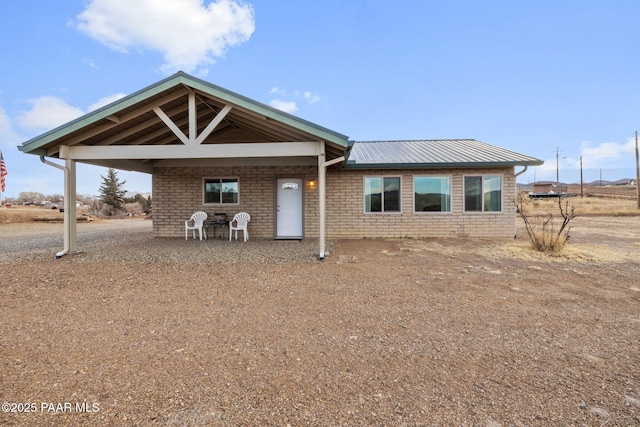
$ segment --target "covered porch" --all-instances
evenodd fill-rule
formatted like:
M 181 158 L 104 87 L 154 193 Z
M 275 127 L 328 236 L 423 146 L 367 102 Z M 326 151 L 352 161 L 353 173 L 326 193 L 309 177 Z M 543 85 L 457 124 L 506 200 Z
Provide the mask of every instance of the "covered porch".
M 59 256 L 77 250 L 75 219 L 76 180 L 76 162 L 152 174 L 153 196 L 153 231 L 156 236 L 178 236 L 184 234 L 184 222 L 194 211 L 203 210 L 208 213 L 223 212 L 230 218 L 237 211 L 248 211 L 252 216 L 250 227 L 260 237 L 282 238 L 311 236 L 319 238 L 317 254 L 321 259 L 325 257 L 326 179 L 327 168 L 344 161 L 348 143 L 347 137 L 180 72 L 168 78 L 25 143 L 18 148 L 23 152 L 40 156 L 44 162 L 63 170 L 65 175 L 65 244 Z M 288 221 L 279 207 L 283 200 L 278 188 L 299 189 L 301 198 L 300 221 L 302 227 L 299 235 L 281 234 Z M 216 183 L 234 188 L 237 197 L 229 199 L 215 196 Z M 64 159 L 63 165 L 50 159 Z

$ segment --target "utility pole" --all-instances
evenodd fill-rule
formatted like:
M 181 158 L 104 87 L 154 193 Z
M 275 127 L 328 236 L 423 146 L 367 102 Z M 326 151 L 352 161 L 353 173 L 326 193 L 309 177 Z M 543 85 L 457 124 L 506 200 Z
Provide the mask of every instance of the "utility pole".
M 559 147 L 557 147 L 556 152 L 556 187 L 559 186 Z
M 580 174 L 580 194 L 582 198 L 583 196 L 583 168 L 582 155 L 579 156 Z M 563 157 L 563 159 L 570 159 L 570 157 Z M 570 166 L 572 165 L 570 164 L 569 164 Z
M 582 155 L 580 155 L 580 194 L 582 198 L 583 196 L 583 168 Z
M 638 155 L 638 131 L 636 131 L 636 192 L 637 196 L 636 198 L 638 202 L 638 209 L 640 209 L 640 161 Z

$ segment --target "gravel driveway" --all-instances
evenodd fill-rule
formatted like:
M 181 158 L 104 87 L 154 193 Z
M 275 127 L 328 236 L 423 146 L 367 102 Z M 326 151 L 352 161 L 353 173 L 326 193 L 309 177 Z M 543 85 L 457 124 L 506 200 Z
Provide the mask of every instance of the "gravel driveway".
M 97 261 L 102 260 L 136 262 L 159 262 L 193 263 L 207 265 L 214 261 L 218 264 L 249 262 L 260 263 L 277 263 L 299 261 L 316 261 L 317 239 L 307 239 L 300 241 L 275 241 L 271 239 L 250 239 L 248 244 L 239 239 L 230 241 L 221 237 L 218 231 L 215 238 L 204 241 L 194 240 L 190 235 L 188 242 L 180 238 L 154 238 L 152 232 L 152 224 L 150 220 L 124 219 L 77 224 L 77 241 L 78 253 L 72 255 L 75 261 Z M 21 223 L 6 227 L 0 242 L 0 263 L 18 260 L 42 260 L 53 257 L 63 249 L 63 224 Z M 327 242 L 327 253 L 333 245 Z
M 0 396 L 4 404 L 0 426 L 300 426 L 304 425 L 443 426 L 640 426 L 640 231 L 637 217 L 616 219 L 578 218 L 568 257 L 548 257 L 530 252 L 523 241 L 438 239 L 331 241 L 331 255 L 323 262 L 315 261 L 315 241 L 281 242 L 252 239 L 248 243 L 151 238 L 151 223 L 131 220 L 77 225 L 81 253 L 55 260 L 53 255 L 62 248 L 61 224 L 0 226 Z

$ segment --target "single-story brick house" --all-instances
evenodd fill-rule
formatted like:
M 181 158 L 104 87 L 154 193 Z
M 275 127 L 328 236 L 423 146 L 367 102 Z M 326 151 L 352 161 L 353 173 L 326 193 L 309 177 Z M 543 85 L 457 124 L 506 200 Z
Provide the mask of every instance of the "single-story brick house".
M 222 212 L 230 216 L 244 210 L 252 215 L 249 229 L 252 237 L 283 239 L 319 238 L 318 254 L 323 259 L 325 238 L 461 236 L 514 236 L 515 218 L 516 166 L 542 165 L 541 160 L 473 140 L 351 141 L 345 136 L 178 71 L 172 76 L 22 144 L 19 149 L 23 152 L 40 156 L 43 162 L 65 170 L 65 201 L 75 200 L 76 162 L 152 174 L 153 210 L 153 233 L 159 237 L 179 237 L 184 235 L 184 221 L 195 211 L 202 210 L 210 214 Z M 75 222 L 66 220 L 64 252 L 76 250 Z M 71 204 L 64 209 L 69 218 L 75 218 L 75 205 Z M 46 158 L 65 159 L 65 167 Z

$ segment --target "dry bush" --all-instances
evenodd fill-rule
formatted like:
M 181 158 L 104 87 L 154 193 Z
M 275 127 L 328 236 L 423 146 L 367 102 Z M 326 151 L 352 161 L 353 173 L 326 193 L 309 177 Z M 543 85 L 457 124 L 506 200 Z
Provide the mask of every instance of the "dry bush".
M 596 197 L 589 196 L 581 197 L 577 196 L 571 198 L 571 204 L 580 212 L 580 216 L 636 216 L 640 215 L 640 210 L 638 209 L 636 200 L 614 197 Z M 531 214 L 544 213 L 557 210 L 557 200 L 551 199 L 543 199 L 541 200 L 532 200 L 529 204 L 531 207 Z
M 114 214 L 113 210 L 111 206 L 106 204 L 100 200 L 94 200 L 90 207 L 89 212 L 90 214 L 102 219 L 112 216 Z
M 530 215 L 530 209 L 535 202 L 531 202 L 526 192 L 519 193 L 515 202 L 517 211 L 524 222 L 526 230 L 533 248 L 538 251 L 546 253 L 555 254 L 561 253 L 569 239 L 570 227 L 568 223 L 577 216 L 574 205 L 569 206 L 569 202 L 564 196 L 557 199 L 559 211 L 562 218 L 562 222 L 558 228 L 553 213 L 548 213 L 542 216 L 534 216 Z
M 127 215 L 135 217 L 136 216 L 142 216 L 143 214 L 143 209 L 142 205 L 138 202 L 133 202 L 135 203 L 126 203 L 124 206 L 124 210 L 126 211 Z

